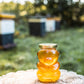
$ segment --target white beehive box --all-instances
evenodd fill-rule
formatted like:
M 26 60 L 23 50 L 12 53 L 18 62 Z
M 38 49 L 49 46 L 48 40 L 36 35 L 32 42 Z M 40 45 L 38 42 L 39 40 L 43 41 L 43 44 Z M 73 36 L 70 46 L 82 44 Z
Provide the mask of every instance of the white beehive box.
M 55 32 L 55 26 L 56 24 L 54 19 L 52 18 L 47 18 L 46 21 L 46 32 Z
M 13 19 L 15 18 L 15 15 L 10 15 L 4 14 L 0 14 L 0 34 L 10 34 L 15 32 L 15 23 Z
M 14 39 L 15 25 L 15 20 L 14 22 L 15 15 L 4 14 L 0 14 L 0 49 L 6 49 L 11 48 L 16 46 L 14 43 Z

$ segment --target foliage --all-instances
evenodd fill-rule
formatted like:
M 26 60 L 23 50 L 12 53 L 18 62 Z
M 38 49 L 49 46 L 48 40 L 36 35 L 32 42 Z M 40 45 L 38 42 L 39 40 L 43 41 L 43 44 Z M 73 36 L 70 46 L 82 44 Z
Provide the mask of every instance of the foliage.
M 17 18 L 20 16 L 23 16 L 28 14 L 29 15 L 33 14 L 34 12 L 34 7 L 32 3 L 28 1 L 29 2 L 27 2 L 23 5 L 19 3 L 13 3 L 12 1 L 8 3 L 5 2 L 1 3 L 0 4 L 0 12 L 3 13 L 12 13 L 16 14 Z M 23 12 L 26 11 L 26 13 L 22 15 L 19 15 Z
M 41 12 L 39 12 L 40 14 L 45 15 L 50 14 L 50 16 L 61 16 L 63 21 L 61 22 L 63 23 L 67 23 L 65 24 L 71 26 L 76 25 L 81 25 L 82 24 L 81 21 L 80 16 L 84 15 L 84 10 L 83 12 L 84 4 L 80 4 L 80 0 L 78 2 L 74 3 L 73 4 L 73 0 L 36 0 L 35 7 L 38 7 L 44 4 L 47 8 L 46 12 L 44 13 L 41 9 Z M 47 4 L 44 3 L 44 1 L 47 1 Z M 37 10 L 36 12 L 38 13 Z
M 24 29 L 23 30 L 23 25 L 17 25 L 16 24 L 17 28 L 16 30 L 17 34 L 15 38 L 15 42 L 17 45 L 17 47 L 11 50 L 5 51 L 0 51 L 0 75 L 2 75 L 12 71 L 22 70 L 33 69 L 37 68 L 36 65 L 38 61 L 37 53 L 39 49 L 38 44 L 41 43 L 47 43 L 45 42 L 52 43 L 56 43 L 58 44 L 58 48 L 57 49 L 60 53 L 59 60 L 61 68 L 64 69 L 75 71 L 80 74 L 83 74 L 84 75 L 84 46 L 83 47 L 84 43 L 84 27 L 79 29 L 75 29 L 71 28 L 67 30 L 56 31 L 56 32 L 51 33 L 47 33 L 47 35 L 43 38 L 31 36 L 29 36 L 27 29 L 28 31 L 28 27 L 26 25 Z M 19 35 L 18 33 L 19 31 Z
M 8 3 L 2 2 L 4 3 L 0 3 L 0 12 L 7 13 L 15 13 L 17 17 L 17 19 L 20 19 L 22 17 L 26 18 L 26 16 L 29 17 L 29 16 L 38 15 L 38 14 L 43 16 L 47 16 L 48 15 L 52 17 L 53 16 L 58 16 L 62 17 L 62 23 L 67 25 L 70 26 L 78 25 L 82 25 L 84 21 L 84 19 L 80 19 L 82 18 L 80 17 L 84 15 L 84 10 L 83 12 L 84 6 L 84 4 L 80 4 L 80 1 L 80 0 L 79 1 L 79 2 L 73 3 L 73 0 L 35 0 L 35 3 L 32 3 L 28 1 L 26 1 L 24 5 L 22 5 L 18 3 L 13 3 L 12 1 Z

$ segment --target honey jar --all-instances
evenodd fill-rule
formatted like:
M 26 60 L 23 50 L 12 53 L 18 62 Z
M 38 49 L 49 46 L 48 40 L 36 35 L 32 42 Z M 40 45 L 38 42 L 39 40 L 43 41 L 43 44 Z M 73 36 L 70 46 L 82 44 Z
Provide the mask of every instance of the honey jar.
M 56 82 L 58 79 L 59 81 L 60 76 L 60 72 L 59 69 L 60 65 L 58 61 L 59 53 L 56 49 L 57 45 L 58 44 L 50 43 L 45 43 L 43 44 L 39 44 L 40 49 L 37 54 L 38 56 L 39 62 L 37 64 L 38 69 L 37 74 L 37 76 L 40 82 L 48 83 L 51 82 L 49 83 Z

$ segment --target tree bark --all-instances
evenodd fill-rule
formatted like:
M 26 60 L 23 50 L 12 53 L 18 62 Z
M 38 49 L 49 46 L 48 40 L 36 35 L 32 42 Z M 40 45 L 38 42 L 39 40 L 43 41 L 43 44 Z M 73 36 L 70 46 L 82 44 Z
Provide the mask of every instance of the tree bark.
M 61 72 L 61 76 L 59 80 L 55 83 L 42 83 L 39 81 L 38 80 L 37 75 L 36 74 L 37 70 L 29 70 L 25 71 L 21 71 L 13 72 L 7 74 L 0 77 L 0 84 L 84 84 L 84 76 L 76 74 L 75 72 L 64 70 L 60 70 Z

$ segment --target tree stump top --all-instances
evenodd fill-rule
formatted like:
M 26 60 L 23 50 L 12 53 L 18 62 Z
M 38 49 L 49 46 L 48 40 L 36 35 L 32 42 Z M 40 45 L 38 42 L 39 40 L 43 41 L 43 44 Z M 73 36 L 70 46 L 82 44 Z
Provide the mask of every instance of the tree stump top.
M 84 76 L 76 74 L 75 72 L 64 70 L 60 70 L 61 72 L 61 76 L 59 80 L 55 83 L 41 83 L 39 82 L 37 77 L 36 74 L 37 70 L 28 70 L 26 71 L 22 71 L 12 72 L 7 74 L 0 77 L 0 84 L 84 84 Z

